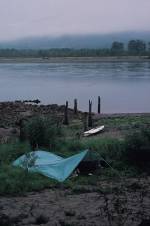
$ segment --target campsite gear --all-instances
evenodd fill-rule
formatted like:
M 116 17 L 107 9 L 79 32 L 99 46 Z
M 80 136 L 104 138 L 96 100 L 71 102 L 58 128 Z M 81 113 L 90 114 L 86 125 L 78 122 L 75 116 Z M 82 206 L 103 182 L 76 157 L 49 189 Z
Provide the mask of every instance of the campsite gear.
M 100 158 L 98 154 L 94 151 L 89 151 L 81 162 L 79 163 L 78 168 L 81 174 L 86 174 L 86 175 L 88 174 L 89 176 L 89 173 L 93 173 L 101 166 L 100 163 Z
M 83 151 L 78 154 L 72 156 L 68 158 L 63 158 L 52 153 L 40 150 L 37 151 L 28 153 L 23 155 L 13 162 L 14 167 L 15 166 L 19 166 L 23 168 L 27 168 L 30 172 L 35 172 L 40 173 L 50 178 L 52 178 L 57 180 L 60 182 L 61 182 L 65 181 L 79 164 L 84 158 L 88 152 L 88 150 Z
M 102 131 L 103 129 L 104 131 L 104 125 L 102 125 L 102 126 L 94 128 L 84 132 L 84 136 L 87 136 L 94 135 Z

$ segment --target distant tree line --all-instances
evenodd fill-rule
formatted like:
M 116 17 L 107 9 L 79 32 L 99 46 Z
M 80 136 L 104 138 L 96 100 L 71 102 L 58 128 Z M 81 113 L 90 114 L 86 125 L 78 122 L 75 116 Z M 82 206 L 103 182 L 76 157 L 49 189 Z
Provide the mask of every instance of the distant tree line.
M 41 49 L 37 50 L 29 49 L 13 49 L 15 48 L 9 49 L 0 49 L 0 57 L 12 57 L 10 58 L 17 57 L 22 57 L 26 58 L 30 57 L 37 58 L 62 57 L 94 57 L 115 56 L 149 56 L 150 58 L 150 42 L 148 43 L 147 43 L 142 40 L 130 40 L 126 46 L 123 42 L 119 42 L 117 41 L 113 42 L 111 48 L 105 48 L 91 49 L 87 48 L 81 49 L 61 48 Z

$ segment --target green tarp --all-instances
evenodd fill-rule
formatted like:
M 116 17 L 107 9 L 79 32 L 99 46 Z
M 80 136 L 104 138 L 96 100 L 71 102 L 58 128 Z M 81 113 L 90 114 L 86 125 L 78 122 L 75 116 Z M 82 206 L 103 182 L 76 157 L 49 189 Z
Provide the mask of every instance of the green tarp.
M 26 155 L 23 155 L 13 162 L 14 167 L 15 166 L 19 166 L 25 168 L 27 167 L 29 171 L 33 172 L 37 172 L 42 174 L 50 178 L 56 179 L 57 180 L 61 182 L 65 181 L 65 179 L 67 179 L 73 171 L 83 159 L 86 155 L 88 152 L 88 150 L 83 151 L 80 153 L 72 156 L 68 158 L 63 158 L 52 153 L 40 150 L 32 152 L 31 152 Z

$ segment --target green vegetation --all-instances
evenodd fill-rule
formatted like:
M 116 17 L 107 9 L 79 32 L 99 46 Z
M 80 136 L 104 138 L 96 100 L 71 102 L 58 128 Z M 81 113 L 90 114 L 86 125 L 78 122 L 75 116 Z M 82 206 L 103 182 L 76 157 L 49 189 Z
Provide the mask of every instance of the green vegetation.
M 25 130 L 24 133 L 25 136 L 28 140 L 33 148 L 33 149 L 38 146 L 55 147 L 56 139 L 57 138 L 61 135 L 61 128 L 57 120 L 54 120 L 54 118 L 48 119 L 49 118 L 36 117 L 38 118 L 34 118 L 27 123 L 26 124 Z
M 143 171 L 144 170 L 149 171 L 150 169 L 150 131 L 149 129 L 145 129 L 132 134 L 126 138 L 125 143 L 125 156 L 129 162 L 130 163 L 132 164 Z
M 150 149 L 150 131 L 147 127 L 149 126 L 149 117 L 134 117 L 110 118 L 103 118 L 94 122 L 96 126 L 101 123 L 106 125 L 106 133 L 108 129 L 116 129 L 122 132 L 123 130 L 128 131 L 127 137 L 125 131 L 124 136 L 112 137 L 101 134 L 94 137 L 90 137 L 86 138 L 82 136 L 78 137 L 76 133 L 82 133 L 83 124 L 80 119 L 72 120 L 69 126 L 59 125 L 58 121 L 42 117 L 40 118 L 33 118 L 24 125 L 25 142 L 17 142 L 6 144 L 0 144 L 0 195 L 5 194 L 22 194 L 28 191 L 39 190 L 50 187 L 54 188 L 57 186 L 62 186 L 62 184 L 50 179 L 34 173 L 30 173 L 25 170 L 12 166 L 13 161 L 24 153 L 28 155 L 32 148 L 38 145 L 40 149 L 50 150 L 55 153 L 65 157 L 77 153 L 82 150 L 89 149 L 98 156 L 97 157 L 105 163 L 103 168 L 98 169 L 93 176 L 85 176 L 81 175 L 77 177 L 68 179 L 63 185 L 72 189 L 72 191 L 77 193 L 83 190 L 85 193 L 88 188 L 79 187 L 82 186 L 91 185 L 93 186 L 98 185 L 99 181 L 105 178 L 118 178 L 126 176 L 133 176 L 144 172 L 149 173 Z M 110 168 L 107 163 L 111 166 Z
M 93 49 L 77 49 L 63 48 L 43 49 L 37 50 L 27 49 L 23 50 L 15 49 L 0 49 L 0 57 L 9 57 L 14 58 L 18 57 L 29 58 L 27 57 L 34 58 L 41 58 L 46 59 L 50 57 L 94 57 L 115 56 L 150 56 L 150 43 L 146 43 L 142 40 L 130 40 L 128 43 L 127 47 L 121 42 L 116 41 L 112 43 L 112 44 L 111 48 Z
M 0 147 L 0 195 L 5 194 L 22 194 L 25 192 L 35 190 L 40 190 L 46 187 L 55 182 L 52 181 L 42 176 L 36 174 L 30 173 L 28 173 L 24 170 L 20 168 L 14 167 L 12 166 L 12 162 L 18 157 L 23 154 L 28 152 L 32 150 L 31 149 L 29 145 L 30 144 L 17 142 L 18 143 L 5 144 L 1 144 Z

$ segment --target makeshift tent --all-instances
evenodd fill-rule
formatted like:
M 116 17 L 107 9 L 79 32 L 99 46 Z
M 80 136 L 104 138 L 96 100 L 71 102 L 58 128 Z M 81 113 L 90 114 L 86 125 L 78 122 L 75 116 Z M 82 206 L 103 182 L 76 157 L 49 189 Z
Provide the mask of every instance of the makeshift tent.
M 81 174 L 84 174 L 93 173 L 99 168 L 100 164 L 100 159 L 101 159 L 98 153 L 94 151 L 88 151 L 83 160 L 79 163 L 78 168 Z
M 33 172 L 37 172 L 42 174 L 46 176 L 57 180 L 61 182 L 68 178 L 73 171 L 79 164 L 84 158 L 88 152 L 88 150 L 83 151 L 80 153 L 72 156 L 68 158 L 63 158 L 52 153 L 40 150 L 32 152 L 31 152 L 26 155 L 23 155 L 13 162 L 14 167 L 15 166 L 19 166 L 25 168 L 27 167 L 29 171 Z

